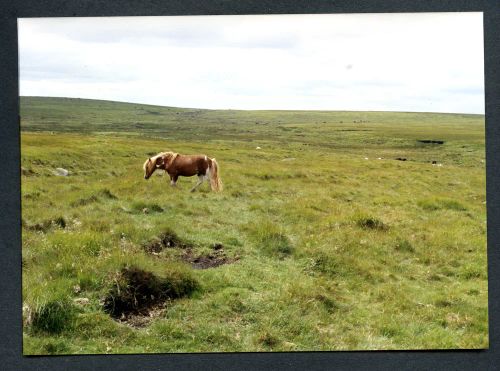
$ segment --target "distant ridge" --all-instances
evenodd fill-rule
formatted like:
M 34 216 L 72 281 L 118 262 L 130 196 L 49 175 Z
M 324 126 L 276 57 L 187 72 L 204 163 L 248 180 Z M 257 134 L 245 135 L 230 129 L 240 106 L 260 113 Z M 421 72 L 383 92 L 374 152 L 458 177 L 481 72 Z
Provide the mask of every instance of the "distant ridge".
M 366 110 L 305 110 L 299 109 L 295 110 L 283 109 L 254 109 L 250 110 L 246 109 L 216 108 L 206 108 L 186 107 L 168 106 L 145 103 L 138 103 L 122 101 L 109 100 L 89 98 L 67 97 L 56 97 L 34 96 L 20 96 L 21 100 L 26 99 L 46 99 L 48 100 L 53 99 L 86 102 L 102 102 L 140 106 L 146 106 L 171 109 L 182 110 L 225 111 L 259 112 L 268 112 L 272 111 L 281 112 L 359 112 L 368 113 L 372 112 L 375 113 L 396 113 L 419 114 L 453 115 L 484 116 L 484 114 L 470 113 L 444 112 L 405 111 L 388 111 Z

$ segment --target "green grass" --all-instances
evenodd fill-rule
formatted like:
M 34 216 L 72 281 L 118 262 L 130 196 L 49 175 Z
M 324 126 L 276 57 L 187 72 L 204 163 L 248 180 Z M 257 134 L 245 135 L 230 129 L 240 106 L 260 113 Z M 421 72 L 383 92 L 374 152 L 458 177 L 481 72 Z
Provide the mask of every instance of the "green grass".
M 53 354 L 187 352 L 486 348 L 488 344 L 484 116 L 472 115 L 416 113 L 201 110 L 75 99 L 21 97 L 22 226 L 24 354 Z M 161 281 L 188 290 L 179 295 L 160 294 L 166 307 L 143 327 L 132 327 L 113 318 L 105 309 L 106 298 L 127 286 L 120 274 L 125 267 L 136 267 Z M 225 188 L 222 193 L 211 193 L 206 184 L 190 194 L 194 178 L 180 178 L 177 189 L 169 187 L 168 177 L 157 173 L 147 181 L 143 178 L 142 164 L 149 155 L 165 150 L 205 154 L 217 158 Z M 193 257 L 217 254 L 216 245 L 231 263 L 208 269 L 193 269 L 183 257 L 189 252 Z M 67 177 L 52 174 L 58 166 L 70 171 Z M 444 140 L 444 145 L 422 144 L 421 139 Z

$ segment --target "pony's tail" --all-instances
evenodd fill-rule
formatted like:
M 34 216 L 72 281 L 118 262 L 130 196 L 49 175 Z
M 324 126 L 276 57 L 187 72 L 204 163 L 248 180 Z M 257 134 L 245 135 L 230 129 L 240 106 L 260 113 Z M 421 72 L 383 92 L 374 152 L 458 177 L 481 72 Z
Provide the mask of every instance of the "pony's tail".
M 212 158 L 210 164 L 210 183 L 212 191 L 219 192 L 223 190 L 223 185 L 221 180 L 219 174 L 218 164 L 215 158 Z

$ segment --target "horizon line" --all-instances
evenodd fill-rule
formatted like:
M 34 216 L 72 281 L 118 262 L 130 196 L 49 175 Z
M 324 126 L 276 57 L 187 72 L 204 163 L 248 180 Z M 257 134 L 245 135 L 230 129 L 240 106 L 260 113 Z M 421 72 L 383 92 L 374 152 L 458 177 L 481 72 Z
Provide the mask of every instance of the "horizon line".
M 435 114 L 464 115 L 468 115 L 485 116 L 485 113 L 452 112 L 432 111 L 409 111 L 387 110 L 356 110 L 328 109 L 256 109 L 222 108 L 210 108 L 188 107 L 172 106 L 155 104 L 138 102 L 123 101 L 106 99 L 90 98 L 75 97 L 53 96 L 19 95 L 19 98 L 45 98 L 68 99 L 82 100 L 97 101 L 118 103 L 127 104 L 133 104 L 157 107 L 185 109 L 199 110 L 216 111 L 271 111 L 292 112 L 296 111 L 313 112 L 367 112 L 381 113 L 385 112 L 394 113 L 412 113 Z

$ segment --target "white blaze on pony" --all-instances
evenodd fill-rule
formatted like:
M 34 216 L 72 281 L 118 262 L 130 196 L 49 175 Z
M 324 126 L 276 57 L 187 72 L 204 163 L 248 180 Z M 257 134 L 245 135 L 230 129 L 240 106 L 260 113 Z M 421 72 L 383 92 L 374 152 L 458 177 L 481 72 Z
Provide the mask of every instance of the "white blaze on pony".
M 222 191 L 223 187 L 222 182 L 219 176 L 218 164 L 215 158 L 210 158 L 205 155 L 183 155 L 172 152 L 161 152 L 154 156 L 147 159 L 143 165 L 144 173 L 144 177 L 146 180 L 158 169 L 163 169 L 169 174 L 171 181 L 171 185 L 175 186 L 179 176 L 184 176 L 188 177 L 198 175 L 198 181 L 191 191 L 192 192 L 206 180 L 210 183 L 211 189 L 216 192 Z

